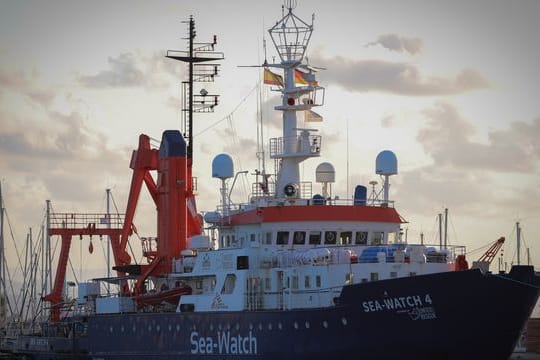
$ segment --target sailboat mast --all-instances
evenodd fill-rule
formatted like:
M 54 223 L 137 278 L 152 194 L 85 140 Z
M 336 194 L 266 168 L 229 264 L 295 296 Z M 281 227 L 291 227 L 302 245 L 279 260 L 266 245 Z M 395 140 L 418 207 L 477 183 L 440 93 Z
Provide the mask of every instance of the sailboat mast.
M 106 189 L 106 206 L 107 228 L 110 229 L 111 227 L 110 204 L 110 189 Z M 111 271 L 110 273 L 111 268 L 110 257 L 110 248 L 111 246 L 110 241 L 110 237 L 111 236 L 107 235 L 107 251 L 106 255 L 107 267 L 107 278 L 111 278 Z M 107 294 L 110 295 L 110 284 L 111 283 L 107 282 Z
M 5 258 L 4 235 L 4 206 L 2 194 L 1 183 L 0 181 L 0 331 L 6 330 L 6 295 Z
M 520 238 L 521 240 L 521 230 L 520 223 L 518 222 L 516 222 L 516 226 L 517 244 L 517 265 L 521 265 L 520 261 L 521 243 Z
M 447 248 L 448 230 L 448 208 L 445 208 L 445 218 L 444 223 L 445 227 L 444 232 L 444 246 L 445 250 Z

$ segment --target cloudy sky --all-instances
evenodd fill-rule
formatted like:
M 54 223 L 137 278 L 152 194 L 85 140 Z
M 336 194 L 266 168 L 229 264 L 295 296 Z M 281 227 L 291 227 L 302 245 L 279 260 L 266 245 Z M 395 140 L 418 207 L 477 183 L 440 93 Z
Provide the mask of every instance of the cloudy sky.
M 314 169 L 321 161 L 333 162 L 338 176 L 332 192 L 344 199 L 354 186 L 378 179 L 374 172 L 375 157 L 382 149 L 391 149 L 397 154 L 400 174 L 392 178 L 391 196 L 405 219 L 409 242 L 419 239 L 421 231 L 428 242 L 437 243 L 436 216 L 446 207 L 450 208 L 449 235 L 451 244 L 465 244 L 471 251 L 506 235 L 505 262 L 515 262 L 515 221 L 522 222 L 524 238 L 535 264 L 540 265 L 540 101 L 540 57 L 539 26 L 540 1 L 337 1 L 299 0 L 297 14 L 308 22 L 315 12 L 315 29 L 308 55 L 311 64 L 328 68 L 318 74 L 319 83 L 326 88 L 325 106 L 316 110 L 326 119 L 319 127 L 323 140 L 323 157 L 307 161 L 301 170 L 306 180 L 314 180 Z M 211 160 L 217 153 L 228 152 L 234 157 L 236 170 L 255 170 L 258 69 L 237 66 L 263 63 L 263 38 L 269 40 L 265 30 L 281 17 L 281 0 L 254 3 L 246 0 L 220 1 L 15 1 L 0 0 L 0 174 L 5 203 L 16 240 L 21 249 L 29 227 L 38 233 L 46 200 L 51 198 L 54 210 L 61 212 L 105 212 L 105 189 L 110 187 L 120 211 L 124 212 L 131 174 L 128 161 L 141 132 L 160 140 L 162 130 L 180 127 L 180 83 L 186 73 L 184 65 L 164 58 L 167 49 L 185 49 L 186 18 L 195 16 L 198 41 L 207 41 L 218 34 L 218 49 L 225 53 L 221 76 L 207 90 L 221 94 L 221 102 L 214 114 L 195 117 L 195 173 L 199 186 L 198 209 L 211 211 L 219 200 L 219 182 L 210 177 Z M 94 255 L 87 256 L 87 240 L 74 242 L 72 257 L 74 268 L 103 268 L 103 247 L 94 243 Z M 153 205 L 145 193 L 135 219 L 143 235 L 154 236 Z M 278 136 L 279 116 L 269 111 L 280 99 L 264 88 L 264 117 L 267 136 Z M 249 178 L 232 195 L 237 202 L 247 195 Z M 268 40 L 267 59 L 272 62 L 276 54 Z M 10 234 L 6 239 L 9 253 L 15 254 Z M 105 270 L 77 274 L 83 279 Z

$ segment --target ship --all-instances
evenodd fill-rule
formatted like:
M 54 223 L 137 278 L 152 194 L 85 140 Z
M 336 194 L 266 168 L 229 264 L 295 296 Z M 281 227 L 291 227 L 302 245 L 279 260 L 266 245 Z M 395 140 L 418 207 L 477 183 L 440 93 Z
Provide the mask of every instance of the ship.
M 320 118 L 313 109 L 324 104 L 324 88 L 316 80 L 317 72 L 325 70 L 308 63 L 305 56 L 313 30 L 313 18 L 310 24 L 295 15 L 295 1 L 286 1 L 280 19 L 268 30 L 280 62 L 261 64 L 265 82 L 282 96 L 275 109 L 282 114 L 282 137 L 268 139 L 268 152 L 275 165 L 273 174 L 258 168 L 249 198 L 242 204 L 233 203 L 229 197 L 236 179 L 232 157 L 219 153 L 212 162 L 212 175 L 220 184 L 218 207 L 202 214 L 196 209 L 196 182 L 193 177 L 193 114 L 213 111 L 220 98 L 205 90 L 196 95 L 193 82 L 215 80 L 223 54 L 215 50 L 216 38 L 208 43 L 196 43 L 194 18 L 188 19 L 188 51 L 168 51 L 167 58 L 188 64 L 189 78 L 184 84 L 183 130 L 164 130 L 159 147 L 152 147 L 149 136 L 142 134 L 129 162 L 133 173 L 125 214 L 89 214 L 51 213 L 48 223 L 49 234 L 61 236 L 62 244 L 53 290 L 43 298 L 50 304 L 50 318 L 37 333 L 17 337 L 10 344 L 13 354 L 40 359 L 273 359 L 473 359 L 508 360 L 538 298 L 540 281 L 532 266 L 512 266 L 509 271 L 490 272 L 488 266 L 505 239 L 499 239 L 481 260 L 469 266 L 464 245 L 411 243 L 403 235 L 404 219 L 390 197 L 390 178 L 398 174 L 397 157 L 392 151 L 383 149 L 375 160 L 375 173 L 383 179 L 379 190 L 373 181 L 371 196 L 366 185 L 357 185 L 350 200 L 332 196 L 331 184 L 336 181 L 333 164 L 321 161 L 315 175 L 317 186 L 300 178 L 300 164 L 306 160 L 321 157 L 324 146 L 323 136 L 317 133 L 316 122 L 305 121 L 306 128 L 299 127 L 299 118 Z M 72 236 L 109 236 L 116 275 L 79 284 L 77 307 L 67 312 L 62 296 Z M 130 236 L 137 232 L 133 219 L 139 196 L 145 186 L 157 207 L 157 236 L 141 238 L 145 263 L 135 263 L 126 250 Z M 112 284 L 117 293 L 103 292 L 101 283 Z

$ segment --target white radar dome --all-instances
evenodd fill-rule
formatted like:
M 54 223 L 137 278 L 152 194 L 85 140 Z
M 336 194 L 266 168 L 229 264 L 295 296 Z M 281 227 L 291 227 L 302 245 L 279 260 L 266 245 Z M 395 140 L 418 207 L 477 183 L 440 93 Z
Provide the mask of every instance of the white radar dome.
M 384 150 L 379 153 L 376 158 L 376 174 L 383 175 L 394 175 L 398 173 L 397 160 L 396 156 L 393 152 L 388 150 Z
M 225 179 L 234 177 L 234 172 L 233 161 L 231 157 L 227 154 L 219 154 L 213 159 L 212 164 L 212 177 L 217 178 L 224 180 Z
M 332 164 L 331 164 L 327 162 L 322 162 L 324 163 L 319 164 L 316 169 L 316 182 L 321 183 L 334 183 L 335 181 L 335 170 Z

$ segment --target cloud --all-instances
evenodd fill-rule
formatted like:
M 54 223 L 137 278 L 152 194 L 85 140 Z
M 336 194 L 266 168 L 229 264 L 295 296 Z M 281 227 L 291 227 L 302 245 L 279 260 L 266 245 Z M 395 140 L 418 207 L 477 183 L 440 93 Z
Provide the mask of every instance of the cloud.
M 84 115 L 87 111 L 80 108 L 82 100 L 64 91 L 62 85 L 53 86 L 43 83 L 35 72 L 13 71 L 0 71 L 1 90 L 7 95 L 0 98 L 0 163 L 5 197 L 10 205 L 10 213 L 17 222 L 17 226 L 25 227 L 38 221 L 45 199 L 53 199 L 58 211 L 90 211 L 97 203 L 105 188 L 120 183 L 123 189 L 129 180 L 129 149 L 111 147 L 107 137 L 89 125 Z
M 51 91 L 40 86 L 38 81 L 40 77 L 36 71 L 28 72 L 17 69 L 9 69 L 5 68 L 0 70 L 0 94 L 6 90 L 22 94 L 25 97 L 33 102 L 37 103 L 44 106 L 50 105 L 54 98 L 55 94 Z
M 322 64 L 329 70 L 320 72 L 321 83 L 335 83 L 348 90 L 360 92 L 377 91 L 401 95 L 430 96 L 453 95 L 489 87 L 489 82 L 477 71 L 473 69 L 465 69 L 453 77 L 423 76 L 415 65 L 398 62 L 390 62 L 379 60 L 353 60 L 338 56 L 330 59 L 317 57 L 312 62 Z
M 80 84 L 86 87 L 99 89 L 129 87 L 145 87 L 156 88 L 169 86 L 175 77 L 178 81 L 181 79 L 180 70 L 183 67 L 178 62 L 167 58 L 162 53 L 155 53 L 149 56 L 139 53 L 126 52 L 114 57 L 109 57 L 108 62 L 109 68 L 101 71 L 94 75 L 81 75 L 77 79 Z
M 398 34 L 383 34 L 378 37 L 376 41 L 368 43 L 366 46 L 374 46 L 379 45 L 389 50 L 399 52 L 407 52 L 412 55 L 422 52 L 423 43 L 420 38 L 409 38 L 397 35 Z
M 436 164 L 447 165 L 463 169 L 482 169 L 501 172 L 521 172 L 526 173 L 535 171 L 540 160 L 540 118 L 535 119 L 532 123 L 518 122 L 513 122 L 508 129 L 488 131 L 488 143 L 481 143 L 470 140 L 476 132 L 471 123 L 462 117 L 454 106 L 446 103 L 440 103 L 435 106 L 422 112 L 428 121 L 427 126 L 419 131 L 417 139 L 422 145 L 427 153 L 431 156 Z

